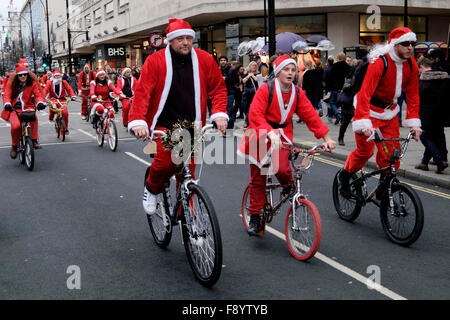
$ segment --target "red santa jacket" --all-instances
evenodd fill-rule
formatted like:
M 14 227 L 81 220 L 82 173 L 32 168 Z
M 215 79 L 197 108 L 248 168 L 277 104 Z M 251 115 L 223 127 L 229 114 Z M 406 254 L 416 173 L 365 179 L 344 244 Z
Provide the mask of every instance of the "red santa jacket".
M 372 96 L 387 103 L 397 103 L 397 98 L 401 95 L 402 91 L 406 91 L 407 109 L 406 118 L 403 122 L 403 126 L 407 127 L 420 126 L 419 109 L 420 104 L 419 95 L 419 82 L 418 67 L 415 60 L 411 58 L 412 69 L 407 60 L 400 59 L 393 50 L 386 55 L 388 62 L 388 68 L 383 78 L 384 64 L 380 57 L 373 63 L 369 64 L 361 89 L 357 95 L 357 103 L 354 117 L 353 126 L 353 131 L 359 131 L 363 129 L 372 127 L 371 117 L 383 120 L 389 120 L 395 117 L 398 113 L 400 109 L 397 104 L 389 109 L 385 110 L 375 106 L 370 103 Z
M 298 87 L 299 98 L 293 85 L 289 93 L 282 93 L 278 81 L 276 78 L 272 101 L 269 107 L 269 90 L 267 84 L 263 84 L 257 91 L 250 106 L 249 119 L 249 125 L 242 139 L 238 148 L 237 154 L 249 159 L 250 162 L 260 167 L 266 164 L 271 153 L 270 148 L 270 143 L 266 143 L 267 134 L 271 131 L 281 136 L 281 140 L 293 144 L 293 131 L 292 118 L 295 113 L 305 122 L 309 130 L 313 132 L 316 138 L 322 138 L 330 129 L 324 124 L 305 94 L 303 90 Z M 288 124 L 284 128 L 274 129 L 269 122 L 271 122 L 282 126 Z
M 60 84 L 58 92 L 55 91 L 55 85 L 52 80 L 48 80 L 45 87 L 44 92 L 44 96 L 49 98 L 58 99 L 59 99 L 67 97 L 75 97 L 75 94 L 73 90 L 66 80 L 62 80 Z
M 101 96 L 102 101 L 103 100 L 111 100 L 110 92 L 112 92 L 118 95 L 120 92 L 114 85 L 110 80 L 107 80 L 107 85 L 103 85 L 93 80 L 90 84 L 90 95 L 92 100 L 95 100 Z
M 90 82 L 94 80 L 95 80 L 95 74 L 94 72 L 90 70 L 88 74 L 85 73 L 83 69 L 82 73 L 81 71 L 78 78 L 78 89 L 79 91 L 83 91 L 90 90 Z
M 173 68 L 169 45 L 165 50 L 161 50 L 151 55 L 145 62 L 143 66 L 141 75 L 135 90 L 134 101 L 133 107 L 130 111 L 128 129 L 131 130 L 134 126 L 141 125 L 147 126 L 153 131 L 159 116 L 164 108 L 171 87 Z M 204 125 L 206 121 L 207 109 L 207 96 L 211 98 L 212 103 L 211 120 L 220 117 L 229 118 L 226 112 L 227 98 L 227 93 L 224 81 L 216 62 L 207 52 L 199 49 L 192 49 L 191 54 L 193 67 L 195 96 L 196 116 L 195 122 L 197 126 Z
M 37 81 L 33 81 L 31 85 L 27 86 L 17 97 L 12 97 L 13 90 L 12 87 L 12 81 L 8 81 L 7 87 L 3 99 L 3 104 L 10 103 L 14 107 L 18 101 L 23 109 L 35 109 L 35 104 L 37 105 L 40 102 L 45 103 L 43 98 L 41 94 L 41 90 L 40 85 Z M 7 121 L 9 121 L 10 111 L 3 110 L 1 114 L 1 118 Z M 32 99 L 33 95 L 34 97 L 35 103 L 34 105 Z
M 138 82 L 136 78 L 133 75 L 131 78 L 131 90 L 134 97 L 136 87 Z M 121 92 L 125 84 L 125 80 L 124 77 L 120 77 L 117 81 L 117 89 Z

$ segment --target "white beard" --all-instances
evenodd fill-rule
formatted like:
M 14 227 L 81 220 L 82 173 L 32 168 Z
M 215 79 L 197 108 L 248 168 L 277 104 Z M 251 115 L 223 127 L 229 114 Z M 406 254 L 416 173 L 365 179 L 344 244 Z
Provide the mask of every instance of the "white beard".
M 61 84 L 62 80 L 63 79 L 52 79 L 53 84 L 56 85 Z

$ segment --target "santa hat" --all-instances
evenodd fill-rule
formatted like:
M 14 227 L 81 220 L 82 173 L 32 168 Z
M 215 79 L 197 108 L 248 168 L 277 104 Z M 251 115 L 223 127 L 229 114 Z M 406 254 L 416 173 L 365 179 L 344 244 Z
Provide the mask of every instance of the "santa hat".
M 125 69 L 124 67 L 121 71 L 122 77 L 124 75 L 126 71 L 130 71 L 131 73 L 131 69 L 127 67 Z
M 379 57 L 390 52 L 394 47 L 396 45 L 402 42 L 411 41 L 417 41 L 416 34 L 406 27 L 400 27 L 392 30 L 389 35 L 389 39 L 387 43 L 379 44 L 374 46 L 370 51 L 368 57 L 371 63 L 375 62 Z
M 60 70 L 56 69 L 55 71 L 54 69 L 53 76 L 59 76 L 57 75 L 62 76 L 63 75 Z
M 20 58 L 19 60 L 19 64 L 22 64 L 27 67 L 29 64 L 28 65 L 28 60 L 25 58 Z
M 96 77 L 97 77 L 101 74 L 105 74 L 106 76 L 106 72 L 102 69 L 97 69 L 96 73 Z
M 189 23 L 181 19 L 169 19 L 169 24 L 166 30 L 166 38 L 163 42 L 167 45 L 169 41 L 181 36 L 190 36 L 194 38 L 195 38 L 195 32 L 191 27 Z
M 24 74 L 29 73 L 28 69 L 21 63 L 17 63 L 15 66 L 15 71 L 17 75 L 22 74 Z
M 295 60 L 293 59 L 288 55 L 282 55 L 275 60 L 274 65 L 274 74 L 276 77 L 278 73 L 285 67 L 290 64 L 294 64 L 297 69 L 297 64 Z

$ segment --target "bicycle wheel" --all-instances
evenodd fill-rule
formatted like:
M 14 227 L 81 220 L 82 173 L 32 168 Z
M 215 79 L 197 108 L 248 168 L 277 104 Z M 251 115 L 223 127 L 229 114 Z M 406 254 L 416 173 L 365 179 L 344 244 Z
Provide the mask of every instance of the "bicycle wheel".
M 241 214 L 242 219 L 244 224 L 245 229 L 248 230 L 249 220 L 250 222 L 250 216 L 248 210 L 248 208 L 250 203 L 249 196 L 249 185 L 247 185 L 245 189 L 242 197 Z
M 110 119 L 108 122 L 108 143 L 111 151 L 114 152 L 116 151 L 118 143 L 118 138 L 117 129 L 116 125 L 114 121 Z
M 65 140 L 65 129 L 66 131 L 65 121 L 62 119 L 60 119 L 60 131 L 61 141 L 64 142 Z
M 214 207 L 206 192 L 199 186 L 194 184 L 189 186 L 190 195 L 188 199 L 189 207 L 189 212 L 183 212 L 182 224 L 183 232 L 183 240 L 188 260 L 197 280 L 205 287 L 212 287 L 218 280 L 220 276 L 222 268 L 222 246 L 220 230 Z
M 383 229 L 390 240 L 400 245 L 407 246 L 415 242 L 419 237 L 423 229 L 424 221 L 424 210 L 420 199 L 416 192 L 410 187 L 402 183 L 396 183 L 392 185 L 392 189 L 394 212 L 391 214 L 391 209 L 388 192 L 385 192 L 382 198 L 380 208 L 380 216 Z
M 57 119 L 55 120 L 55 124 L 54 126 L 57 138 L 58 139 L 60 139 L 60 128 L 59 119 Z
M 33 143 L 31 137 L 26 137 L 25 148 L 24 152 L 25 158 L 25 162 L 28 170 L 31 171 L 33 170 L 34 166 L 34 152 Z
M 25 164 L 25 151 L 24 140 L 23 136 L 20 136 L 19 141 L 18 150 L 19 160 L 21 164 Z
M 99 147 L 102 147 L 104 143 L 104 135 L 102 126 L 102 122 L 100 119 L 97 124 L 96 135 L 96 140 Z
M 310 201 L 306 199 L 299 199 L 295 208 L 295 222 L 294 219 L 293 209 L 292 204 L 289 208 L 286 216 L 285 225 L 285 233 L 286 241 L 290 252 L 297 260 L 307 260 L 314 256 L 320 245 L 322 230 L 320 215 L 315 205 Z
M 358 202 L 354 197 L 347 199 L 343 197 L 340 193 L 340 188 L 339 175 L 342 170 L 339 170 L 335 176 L 332 189 L 334 206 L 340 218 L 346 221 L 352 222 L 357 219 L 360 214 L 362 206 Z M 360 187 L 358 187 L 351 183 L 357 178 L 356 174 L 352 174 L 350 179 L 351 189 L 352 194 L 356 194 L 362 198 L 362 191 Z
M 167 196 L 164 191 L 162 200 L 159 196 L 157 207 L 155 214 L 151 215 L 146 215 L 149 226 L 153 237 L 155 242 L 158 246 L 162 248 L 166 248 L 169 244 L 171 240 L 172 232 L 172 227 L 169 215 L 169 205 L 167 200 Z M 145 175 L 144 186 L 147 180 L 150 169 L 150 165 L 146 171 Z

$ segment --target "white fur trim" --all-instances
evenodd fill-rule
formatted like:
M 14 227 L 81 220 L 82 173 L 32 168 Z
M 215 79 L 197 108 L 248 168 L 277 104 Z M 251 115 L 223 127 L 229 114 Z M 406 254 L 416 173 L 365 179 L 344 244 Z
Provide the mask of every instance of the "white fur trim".
M 238 149 L 237 151 L 237 155 L 246 159 L 250 162 L 255 165 L 260 169 L 265 165 L 270 158 L 271 156 L 272 151 L 272 147 L 271 147 L 263 158 L 259 163 L 253 156 L 245 154 Z
M 99 71 L 96 73 L 96 77 L 97 77 L 101 74 L 105 74 L 106 76 L 106 72 L 102 70 L 103 71 Z
M 142 120 L 134 120 L 128 123 L 128 130 L 131 134 L 131 129 L 134 127 L 139 126 L 143 126 L 148 127 L 148 125 L 146 121 Z
M 354 120 L 352 124 L 353 130 L 355 132 L 360 131 L 367 128 L 371 128 L 373 127 L 372 123 L 370 119 L 361 119 L 359 120 Z
M 123 76 L 126 71 L 130 71 L 131 73 L 131 69 L 127 67 L 123 69 L 121 73 Z
M 413 118 L 411 119 L 406 119 L 402 121 L 402 126 L 405 127 L 410 127 L 408 128 L 415 127 L 421 127 L 421 120 L 417 118 Z
M 402 91 L 403 73 L 403 62 L 395 62 L 396 68 L 396 73 L 397 71 L 396 78 L 396 87 L 395 94 L 393 99 L 393 103 L 394 101 L 396 103 L 398 98 L 401 96 Z
M 225 119 L 229 120 L 229 118 L 227 114 L 228 113 L 221 112 L 217 112 L 219 113 L 215 113 L 210 116 L 210 120 L 213 121 L 217 118 L 221 117 L 223 118 L 227 118 Z
M 185 36 L 183 35 L 192 36 L 195 40 L 195 31 L 191 29 L 180 29 L 176 30 L 167 34 L 167 36 L 166 36 L 168 41 L 172 40 L 180 36 Z
M 201 91 L 200 80 L 199 67 L 199 63 L 197 55 L 194 49 L 192 49 L 191 52 L 191 56 L 193 67 L 194 89 L 195 97 L 195 101 L 196 115 L 195 124 L 199 127 L 201 123 Z
M 389 44 L 387 42 L 382 44 L 377 44 L 370 49 L 370 51 L 368 55 L 368 59 L 370 63 L 374 63 L 379 57 L 388 53 L 393 49 L 393 45 Z
M 396 44 L 407 41 L 417 41 L 417 37 L 415 33 L 413 32 L 409 32 L 396 39 L 394 39 L 391 41 L 391 45 L 395 46 Z
M 400 110 L 399 106 L 397 105 L 395 109 L 391 110 L 387 110 L 381 113 L 376 112 L 372 110 L 370 110 L 370 116 L 377 119 L 386 120 L 390 120 L 396 116 Z
M 22 71 L 17 73 L 18 75 L 23 74 L 28 74 L 29 72 L 27 69 L 26 71 Z
M 275 82 L 275 87 L 279 106 L 280 110 L 281 118 L 280 124 L 284 124 L 291 110 L 292 106 L 294 102 L 296 91 L 292 84 L 291 86 L 291 96 L 286 111 L 284 108 L 284 104 L 281 89 L 281 84 L 280 86 L 279 81 L 276 77 Z
M 291 59 L 287 59 L 280 63 L 274 70 L 274 75 L 276 76 L 283 68 L 289 64 L 294 64 L 296 67 L 297 69 L 297 64 L 295 60 L 290 58 Z

